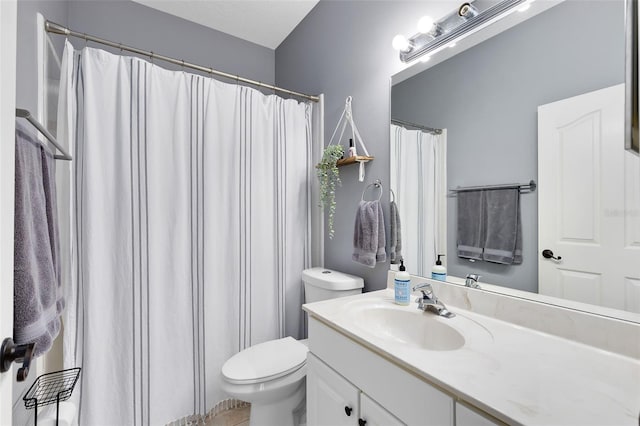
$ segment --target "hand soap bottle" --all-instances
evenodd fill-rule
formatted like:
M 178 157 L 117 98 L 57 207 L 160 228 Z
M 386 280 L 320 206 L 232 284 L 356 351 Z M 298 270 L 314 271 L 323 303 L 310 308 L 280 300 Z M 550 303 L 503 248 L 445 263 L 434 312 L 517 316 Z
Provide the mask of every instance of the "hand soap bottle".
M 403 305 L 409 305 L 411 296 L 410 279 L 410 275 L 406 271 L 403 261 L 402 259 L 398 272 L 396 272 L 394 282 L 394 289 L 395 295 L 394 299 L 396 304 Z
M 431 278 L 435 280 L 446 281 L 447 274 L 446 269 L 442 264 L 440 257 L 444 256 L 446 256 L 442 254 L 438 254 L 436 263 L 433 267 L 432 270 L 432 274 Z
M 357 154 L 356 147 L 355 147 L 353 139 L 350 138 L 349 140 L 348 157 L 353 157 L 357 156 Z

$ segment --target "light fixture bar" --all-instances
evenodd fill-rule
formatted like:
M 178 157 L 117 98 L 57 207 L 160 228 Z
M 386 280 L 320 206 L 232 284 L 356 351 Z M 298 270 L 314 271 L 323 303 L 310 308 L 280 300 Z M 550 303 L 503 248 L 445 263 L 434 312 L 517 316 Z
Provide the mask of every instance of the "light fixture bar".
M 420 57 L 443 47 L 463 36 L 486 24 L 517 7 L 531 0 L 503 0 L 497 4 L 483 11 L 474 17 L 470 18 L 456 27 L 435 38 L 423 43 L 426 38 L 424 34 L 417 34 L 409 39 L 414 48 L 406 52 L 400 52 L 400 59 L 404 62 L 410 62 Z

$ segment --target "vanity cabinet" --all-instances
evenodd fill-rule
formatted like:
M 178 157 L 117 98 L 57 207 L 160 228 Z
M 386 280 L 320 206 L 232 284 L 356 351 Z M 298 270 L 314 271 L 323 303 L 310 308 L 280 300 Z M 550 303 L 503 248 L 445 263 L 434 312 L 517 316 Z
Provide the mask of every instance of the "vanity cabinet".
M 347 380 L 329 367 L 312 354 L 308 354 L 307 363 L 307 421 L 309 425 L 324 426 L 378 426 L 400 426 L 404 424 Z
M 307 418 L 309 426 L 341 425 L 392 426 L 399 425 L 454 426 L 454 401 L 451 397 L 367 348 L 311 317 L 309 323 L 309 352 L 307 360 Z

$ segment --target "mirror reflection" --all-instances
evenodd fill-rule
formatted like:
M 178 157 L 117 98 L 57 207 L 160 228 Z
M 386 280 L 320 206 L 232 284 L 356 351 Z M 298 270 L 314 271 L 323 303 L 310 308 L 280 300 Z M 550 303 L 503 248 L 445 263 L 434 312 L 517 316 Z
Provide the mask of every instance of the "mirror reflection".
M 438 254 L 445 254 L 443 260 L 448 276 L 464 280 L 468 274 L 480 274 L 479 284 L 486 283 L 640 313 L 640 157 L 624 150 L 624 0 L 596 0 L 587 2 L 565 1 L 479 44 L 391 87 L 391 199 L 397 205 L 401 226 L 401 254 L 409 273 L 430 277 Z M 497 187 L 501 189 L 455 191 L 465 187 Z M 504 188 L 505 184 L 523 184 L 524 188 Z M 531 180 L 538 186 L 526 188 Z

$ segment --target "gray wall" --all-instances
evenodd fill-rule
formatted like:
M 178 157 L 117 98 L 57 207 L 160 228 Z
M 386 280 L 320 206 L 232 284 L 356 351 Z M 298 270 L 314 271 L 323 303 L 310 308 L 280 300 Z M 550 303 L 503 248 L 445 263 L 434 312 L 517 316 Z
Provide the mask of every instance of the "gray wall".
M 624 2 L 607 0 L 584 2 L 569 1 L 555 7 L 392 88 L 392 117 L 448 130 L 448 187 L 537 181 L 537 106 L 621 83 L 624 78 L 624 36 L 622 24 L 624 16 Z M 538 249 L 537 192 L 521 195 L 523 234 L 523 264 L 513 266 L 479 262 L 472 263 L 456 256 L 457 203 L 455 197 L 448 198 L 448 274 L 463 277 L 471 271 L 481 273 L 483 281 L 534 292 L 538 289 Z
M 379 177 L 388 188 L 389 176 L 389 77 L 402 68 L 390 44 L 394 34 L 414 34 L 417 19 L 424 14 L 440 16 L 451 9 L 451 3 L 437 2 L 357 1 L 322 1 L 276 50 L 276 84 L 305 92 L 326 94 L 325 130 L 327 142 L 343 108 L 344 98 L 348 95 L 354 96 L 354 117 L 371 153 L 377 158 L 367 166 L 367 183 Z M 325 266 L 365 277 L 366 291 L 385 287 L 388 263 L 379 265 L 372 270 L 351 262 L 353 222 L 356 205 L 364 185 L 357 182 L 357 169 L 341 168 L 342 185 L 337 195 L 336 235 L 332 241 L 325 237 Z M 543 99 L 538 104 L 622 82 L 621 68 L 611 78 L 605 52 L 592 50 L 588 55 L 579 57 L 573 72 L 563 76 L 558 76 L 556 68 L 534 63 L 525 75 L 541 75 L 563 88 L 588 69 L 601 76 L 598 84 L 572 84 L 573 89 L 554 93 L 556 97 Z M 528 180 L 536 177 L 536 148 L 530 145 L 525 149 L 518 145 L 526 133 L 535 134 L 535 128 L 528 124 L 529 131 L 519 131 L 504 148 L 503 155 L 525 158 L 528 166 L 518 165 L 505 177 L 493 174 L 493 166 L 484 161 L 476 161 L 471 157 L 455 166 L 471 170 L 474 176 L 469 183 L 450 179 L 449 187 L 494 179 L 501 181 Z M 592 22 L 586 35 L 574 33 L 557 23 L 548 24 L 547 29 L 569 38 L 571 42 L 548 59 L 552 65 L 568 55 L 573 56 L 574 45 L 602 44 L 600 39 L 610 37 L 599 30 L 604 24 Z M 477 88 L 469 89 L 454 96 L 444 93 L 441 86 L 438 91 L 429 93 L 430 98 L 449 99 L 455 102 L 456 112 L 465 110 L 477 120 L 489 120 L 491 114 L 485 103 L 493 96 L 476 98 L 481 102 L 469 111 L 468 104 Z M 487 64 L 471 49 L 469 65 L 465 70 L 459 70 L 458 81 L 471 85 L 478 84 L 479 77 L 489 73 Z M 535 220 L 536 195 L 524 195 L 527 213 L 523 215 L 529 229 L 527 241 L 535 244 L 526 248 L 525 256 L 533 261 L 537 250 L 532 232 L 537 232 Z M 527 50 L 518 48 L 519 40 L 502 43 L 500 49 L 509 49 L 510 55 L 542 54 L 557 41 L 548 38 Z M 515 82 L 519 93 L 528 86 L 533 86 L 528 78 L 521 78 L 511 67 L 490 75 L 494 83 Z M 463 139 L 474 140 L 476 148 L 494 140 L 490 133 L 476 131 Z M 619 57 L 622 53 L 623 43 L 621 38 L 608 46 L 619 46 L 612 54 Z M 580 2 L 582 7 L 599 7 L 608 1 Z M 621 16 L 606 14 L 599 19 L 616 20 L 622 26 Z M 453 147 L 449 152 L 455 158 L 462 156 Z M 448 127 L 446 122 L 439 124 L 429 120 L 429 124 Z M 535 120 L 535 112 L 528 112 L 530 120 Z M 383 199 L 387 214 L 388 194 Z M 531 275 L 536 268 L 528 263 Z M 502 120 L 498 125 L 505 126 L 507 120 Z
M 451 4 L 442 2 L 367 1 L 344 1 L 322 0 L 276 50 L 276 85 L 308 93 L 322 93 L 326 94 L 325 115 L 325 144 L 327 143 L 342 111 L 346 96 L 353 96 L 354 119 L 371 155 L 377 158 L 366 166 L 366 178 L 364 183 L 359 183 L 357 165 L 340 168 L 342 187 L 337 190 L 336 233 L 331 241 L 325 233 L 325 267 L 364 277 L 366 291 L 385 288 L 389 262 L 383 263 L 372 269 L 359 265 L 351 260 L 355 211 L 365 185 L 379 178 L 388 190 L 389 177 L 389 105 L 390 77 L 403 67 L 391 45 L 391 40 L 396 33 L 414 34 L 417 18 L 424 14 L 443 15 L 450 10 Z M 385 213 L 388 218 L 388 191 L 384 192 L 383 198 Z
M 16 107 L 28 109 L 35 115 L 37 111 L 38 102 L 37 69 L 38 71 L 36 13 L 42 13 L 46 18 L 67 26 L 67 15 L 68 1 L 48 0 L 30 1 L 22 0 L 18 2 L 17 19 L 17 55 Z M 51 38 L 57 50 L 61 53 L 64 43 L 64 37 Z
M 47 0 L 22 0 L 18 2 L 17 77 L 17 104 L 36 112 L 37 105 L 36 13 L 40 12 L 48 19 L 76 30 L 180 59 L 271 84 L 275 81 L 275 51 L 229 35 L 127 0 L 93 0 L 71 1 Z M 64 36 L 49 35 L 60 54 L 64 43 Z M 79 48 L 84 46 L 83 40 L 71 38 L 72 43 Z M 180 69 L 167 63 L 157 62 L 161 66 L 171 69 Z M 115 50 L 89 43 L 90 46 Z
M 150 8 L 128 0 L 81 0 L 69 2 L 68 17 L 69 26 L 75 30 L 92 34 L 114 41 L 144 49 L 234 74 L 272 84 L 275 80 L 275 51 L 189 21 Z M 161 67 L 172 69 L 180 69 L 167 63 L 157 62 Z M 76 39 L 73 45 L 81 47 L 83 42 Z

